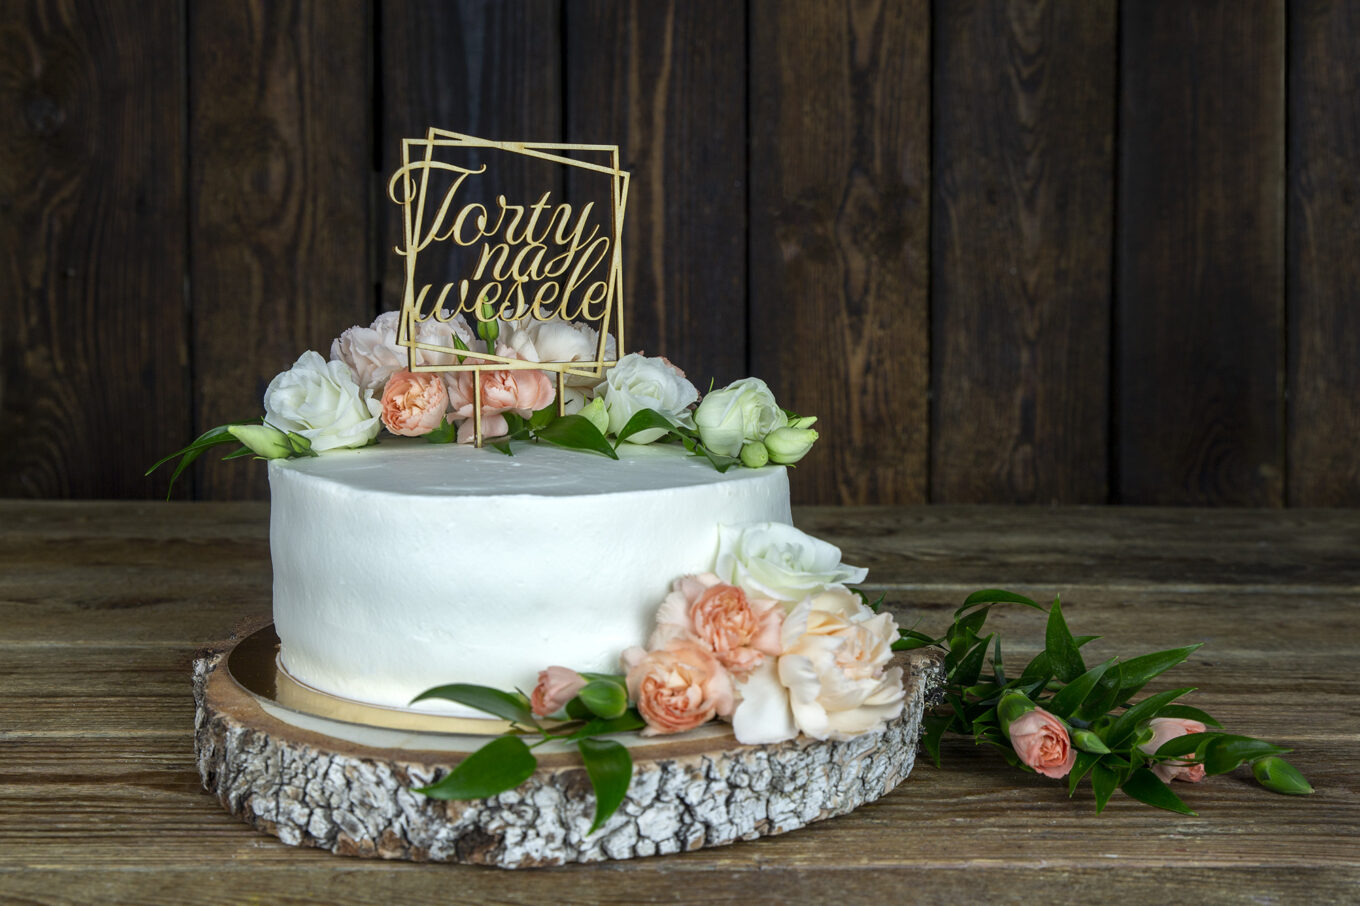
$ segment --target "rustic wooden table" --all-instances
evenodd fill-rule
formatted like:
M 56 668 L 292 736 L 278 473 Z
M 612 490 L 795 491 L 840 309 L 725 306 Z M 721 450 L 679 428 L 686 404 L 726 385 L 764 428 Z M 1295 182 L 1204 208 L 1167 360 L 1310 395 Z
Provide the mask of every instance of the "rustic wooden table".
M 269 611 L 267 508 L 258 504 L 42 503 L 0 502 L 0 900 L 7 902 L 287 902 L 291 903 L 836 901 L 841 902 L 1113 902 L 1116 895 L 1194 902 L 1328 902 L 1360 899 L 1360 511 L 958 508 L 804 509 L 795 514 L 801 527 L 841 544 L 849 562 L 865 565 L 904 620 L 933 632 L 971 589 L 1000 585 L 1046 597 L 1061 593 L 1075 631 L 1105 636 L 1089 649 L 1102 657 L 1202 641 L 1208 644 L 1173 676 L 1202 690 L 1192 699 L 1234 729 L 1296 747 L 1292 759 L 1318 789 L 1310 799 L 1272 795 L 1236 774 L 1179 790 L 1201 817 L 1187 818 L 1145 808 L 1119 795 L 1098 819 L 1087 791 L 1069 801 L 1058 783 L 1016 772 L 964 740 L 946 744 L 942 769 L 923 761 L 897 792 L 856 812 L 785 836 L 678 856 L 515 873 L 479 868 L 365 861 L 288 847 L 233 820 L 201 788 L 193 763 L 189 663 L 194 649 Z M 1043 631 L 1034 616 L 1013 612 L 994 620 L 1018 646 L 1034 649 Z

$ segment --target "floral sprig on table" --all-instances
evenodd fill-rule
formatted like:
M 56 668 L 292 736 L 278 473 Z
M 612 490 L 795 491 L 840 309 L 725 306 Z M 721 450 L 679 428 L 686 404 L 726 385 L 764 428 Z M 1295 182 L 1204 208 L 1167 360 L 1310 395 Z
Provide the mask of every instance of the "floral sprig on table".
M 484 745 L 441 779 L 416 791 L 441 799 L 478 799 L 514 788 L 529 778 L 537 764 L 532 750 L 551 739 L 576 744 L 597 796 L 593 833 L 623 801 L 633 766 L 626 747 L 600 736 L 638 729 L 645 737 L 687 732 L 717 719 L 730 722 L 737 741 L 748 744 L 781 742 L 802 734 L 817 739 L 847 739 L 876 729 L 901 714 L 905 696 L 901 668 L 889 666 L 899 631 L 890 613 L 879 613 L 845 583 L 863 581 L 867 571 L 842 563 L 840 550 L 784 523 L 764 523 L 722 528 L 714 570 L 678 578 L 658 609 L 655 628 L 646 646 L 623 651 L 620 675 L 581 673 L 558 665 L 545 668 L 530 695 L 468 684 L 440 686 L 422 693 L 415 701 L 440 697 L 510 720 L 511 732 Z
M 936 646 L 945 649 L 946 684 L 943 708 L 925 718 L 922 744 L 939 766 L 941 736 L 950 731 L 999 750 L 1009 764 L 1056 779 L 1066 779 L 1070 797 L 1089 775 L 1098 814 L 1117 788 L 1142 803 L 1189 815 L 1195 814 L 1168 785 L 1172 781 L 1196 782 L 1250 764 L 1256 780 L 1267 789 L 1285 794 L 1308 794 L 1313 790 L 1301 774 L 1280 756 L 1290 751 L 1262 740 L 1223 732 L 1220 724 L 1205 711 L 1177 702 L 1194 689 L 1165 690 L 1134 702 L 1134 697 L 1152 680 L 1188 658 L 1200 645 L 1169 649 L 1125 659 L 1113 658 L 1088 669 L 1080 650 L 1096 636 L 1072 636 L 1057 599 L 1047 611 L 1045 646 L 1016 676 L 1005 671 L 999 633 L 981 634 L 991 608 L 999 604 L 1014 604 L 1045 611 L 1037 602 L 1013 592 L 990 588 L 968 596 L 945 635 L 936 637 L 905 629 L 896 649 Z
M 484 372 L 479 383 L 483 433 L 492 447 L 511 455 L 517 442 L 538 441 L 616 458 L 620 444 L 677 443 L 722 471 L 737 465 L 796 464 L 818 439 L 814 416 L 801 417 L 779 406 L 767 384 L 749 377 L 702 396 L 681 370 L 664 358 L 630 354 L 618 359 L 613 337 L 606 338 L 605 360 L 615 361 L 599 378 L 567 374 L 560 415 L 555 382 L 545 370 L 511 369 Z M 311 456 L 374 444 L 383 430 L 397 436 L 424 437 L 431 443 L 472 443 L 476 385 L 472 372 L 408 372 L 408 350 L 397 344 L 399 313 L 387 311 L 367 327 L 351 327 L 332 343 L 329 360 L 310 350 L 270 382 L 264 396 L 264 419 L 217 426 L 153 465 L 146 474 L 178 458 L 170 486 L 204 451 L 227 444 L 239 447 L 224 457 L 271 459 Z M 442 322 L 432 319 L 417 325 L 417 342 L 459 349 L 459 354 L 417 350 L 419 365 L 448 365 L 467 360 L 463 353 L 487 352 L 526 362 L 587 362 L 596 359 L 599 335 L 590 325 L 559 321 L 478 321 L 475 333 L 460 314 Z

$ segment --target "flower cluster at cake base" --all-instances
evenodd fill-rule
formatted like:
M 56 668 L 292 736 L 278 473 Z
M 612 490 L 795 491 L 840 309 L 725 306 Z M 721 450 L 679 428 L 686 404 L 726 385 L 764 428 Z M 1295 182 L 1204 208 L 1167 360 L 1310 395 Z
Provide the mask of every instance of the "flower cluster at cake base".
M 596 778 L 631 777 L 631 760 L 625 748 L 597 738 L 604 733 L 637 730 L 646 737 L 688 732 L 717 719 L 730 722 L 737 741 L 746 744 L 778 743 L 802 734 L 815 739 L 846 739 L 877 730 L 902 713 L 905 696 L 902 669 L 890 664 L 900 632 L 890 614 L 878 612 L 846 584 L 863 581 L 867 570 L 842 563 L 839 549 L 780 522 L 721 528 L 719 548 L 712 570 L 678 578 L 658 608 L 655 628 L 646 645 L 623 651 L 618 675 L 591 674 L 558 665 L 546 666 L 530 695 L 459 683 L 428 690 L 416 699 L 447 699 L 512 720 L 512 734 L 494 741 L 496 758 L 472 756 L 422 793 L 437 798 L 467 798 L 468 790 L 511 789 L 529 776 L 503 767 L 508 763 L 532 770 L 533 757 L 527 745 L 502 740 L 531 735 L 577 743 L 597 793 L 596 827 L 618 806 L 624 792 L 611 786 L 602 792 Z
M 535 363 L 594 362 L 599 350 L 599 333 L 587 324 L 562 321 L 499 321 L 487 310 L 473 329 L 461 315 L 444 314 L 416 324 L 414 342 L 458 350 L 456 354 L 417 348 L 416 367 L 473 364 L 481 352 L 524 363 L 527 367 L 474 371 L 410 371 L 410 351 L 398 343 L 399 313 L 385 312 L 368 326 L 350 327 L 332 342 L 329 361 L 313 350 L 303 353 L 291 368 L 271 380 L 263 399 L 264 419 L 217 426 L 153 465 L 147 474 L 178 457 L 171 483 L 206 450 L 223 445 L 239 445 L 223 458 L 277 459 L 316 455 L 373 444 L 383 434 L 423 438 L 431 443 L 474 442 L 476 414 L 480 410 L 481 434 L 494 449 L 513 455 L 514 443 L 541 442 L 615 458 L 621 444 L 676 443 L 722 472 L 734 466 L 792 465 L 803 459 L 818 438 L 814 416 L 799 416 L 779 406 L 768 385 L 751 377 L 702 395 L 681 369 L 663 357 L 628 354 L 619 358 L 613 337 L 607 335 L 600 375 L 564 374 L 560 387 L 552 370 L 529 367 Z

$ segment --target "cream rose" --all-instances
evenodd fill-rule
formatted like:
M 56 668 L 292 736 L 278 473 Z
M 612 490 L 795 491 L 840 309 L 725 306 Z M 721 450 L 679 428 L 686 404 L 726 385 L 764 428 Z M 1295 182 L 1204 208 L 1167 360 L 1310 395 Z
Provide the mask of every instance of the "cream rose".
M 599 350 L 599 333 L 586 324 L 555 320 L 545 321 L 503 322 L 502 340 L 527 361 L 559 363 L 595 361 Z M 577 375 L 567 375 L 564 382 L 570 387 L 595 387 L 604 379 Z M 617 358 L 617 346 L 614 336 L 607 335 L 604 360 L 609 361 Z
M 316 351 L 307 351 L 301 355 L 291 369 L 276 376 L 269 384 L 264 397 L 265 419 L 268 424 L 285 433 L 294 432 L 308 439 L 314 452 L 320 453 L 334 449 L 366 446 L 373 440 L 381 429 L 380 405 L 371 392 L 361 390 L 348 366 L 339 361 L 326 362 Z
M 780 655 L 780 630 L 784 616 L 782 607 L 772 599 L 748 595 L 738 587 L 724 583 L 713 573 L 678 578 L 658 611 L 656 630 L 648 646 L 654 649 L 661 647 L 672 637 L 691 637 L 707 647 L 736 680 L 744 679 L 768 656 Z
M 330 356 L 333 361 L 342 361 L 352 369 L 360 386 L 379 395 L 393 373 L 409 368 L 408 348 L 397 345 L 397 335 L 401 313 L 393 311 L 380 314 L 369 327 L 355 326 L 346 330 L 332 344 Z M 470 350 L 484 351 L 486 346 L 476 339 L 461 315 L 457 315 L 442 323 L 433 318 L 417 325 L 416 336 L 418 342 L 453 348 L 453 336 L 458 336 Z M 451 364 L 454 360 L 453 355 L 425 350 L 417 350 L 417 363 L 430 365 Z
M 1138 748 L 1146 754 L 1154 754 L 1160 746 L 1172 739 L 1189 734 L 1202 733 L 1206 731 L 1206 725 L 1193 719 L 1175 718 L 1154 718 L 1148 723 L 1153 732 L 1152 738 Z M 1189 764 L 1182 758 L 1151 765 L 1151 770 L 1164 782 L 1168 783 L 1174 780 L 1189 782 L 1201 782 L 1205 776 L 1204 764 Z
M 438 428 L 448 407 L 448 398 L 444 383 L 437 373 L 413 373 L 403 370 L 393 374 L 386 383 L 381 403 L 381 416 L 384 426 L 394 434 L 406 436 L 422 436 Z
M 771 431 L 788 425 L 787 416 L 779 406 L 768 386 L 759 378 L 747 378 L 705 395 L 694 414 L 694 420 L 704 445 L 712 452 L 734 457 L 740 455 L 743 445 L 748 442 L 762 441 Z
M 905 695 L 901 668 L 887 668 L 892 656 L 892 644 L 900 635 L 891 613 L 876 614 L 849 591 L 834 588 L 804 600 L 786 617 L 782 630 L 783 653 L 778 661 L 778 680 L 787 690 L 794 723 L 804 733 L 816 739 L 854 737 L 900 715 Z
M 630 699 L 634 701 L 647 725 L 641 735 L 657 735 L 681 732 L 695 728 L 712 719 L 731 715 L 734 701 L 730 677 L 711 653 L 694 640 L 674 639 L 663 648 L 649 652 L 635 647 L 626 650 L 621 658 Z
M 714 571 L 722 581 L 741 586 L 749 593 L 791 603 L 832 586 L 862 582 L 867 575 L 867 569 L 847 565 L 841 562 L 841 553 L 838 548 L 784 523 L 758 523 L 739 526 L 719 526 L 719 550 Z
M 616 435 L 638 411 L 650 408 L 677 423 L 687 426 L 693 424 L 688 408 L 698 397 L 698 391 L 673 364 L 661 358 L 648 358 L 638 354 L 630 354 L 622 357 L 608 373 L 602 392 L 609 418 L 609 430 Z M 629 442 L 644 444 L 654 441 L 666 433 L 660 429 L 649 429 L 630 436 Z

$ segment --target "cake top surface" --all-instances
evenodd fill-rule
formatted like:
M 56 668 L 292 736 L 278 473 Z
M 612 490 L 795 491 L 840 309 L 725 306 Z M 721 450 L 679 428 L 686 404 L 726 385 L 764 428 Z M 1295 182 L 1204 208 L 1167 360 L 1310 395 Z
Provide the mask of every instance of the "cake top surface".
M 337 483 L 358 491 L 422 496 L 479 497 L 522 495 L 557 497 L 642 491 L 764 480 L 786 469 L 775 464 L 758 469 L 734 468 L 720 474 L 705 460 L 674 446 L 623 444 L 618 451 L 618 462 L 598 455 L 537 444 L 517 445 L 512 456 L 462 445 L 434 445 L 417 438 L 394 438 L 360 449 L 331 451 L 320 457 L 271 460 L 270 472 L 286 472 Z

